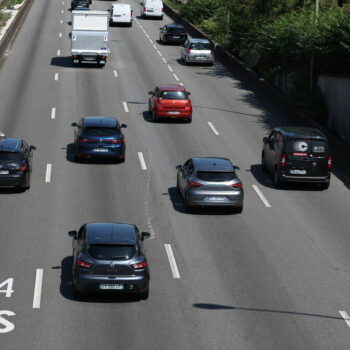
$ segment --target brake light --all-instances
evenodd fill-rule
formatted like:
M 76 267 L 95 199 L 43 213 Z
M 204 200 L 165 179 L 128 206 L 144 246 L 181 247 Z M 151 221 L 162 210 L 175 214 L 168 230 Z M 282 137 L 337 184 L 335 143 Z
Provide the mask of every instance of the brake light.
M 145 261 L 138 263 L 130 265 L 134 268 L 132 269 L 142 269 L 147 267 L 148 265 L 147 261 Z
M 82 260 L 78 260 L 76 264 L 79 267 L 85 268 L 89 268 L 93 267 L 93 264 L 91 263 L 86 262 Z
M 191 49 L 189 47 L 186 52 L 189 54 L 191 53 Z
M 27 165 L 22 165 L 20 169 L 23 173 L 27 168 Z
M 147 12 L 147 8 L 145 6 L 144 8 L 144 12 Z
M 237 188 L 242 188 L 243 186 L 242 182 L 240 181 L 236 183 L 230 185 L 230 187 Z
M 286 154 L 282 154 L 281 159 L 281 167 L 285 167 L 286 165 Z
M 189 181 L 188 184 L 189 187 L 193 188 L 197 188 L 201 186 L 203 186 L 203 184 L 193 181 Z
M 80 138 L 77 138 L 77 142 L 79 143 L 83 143 L 94 142 L 99 141 L 95 139 L 82 138 L 78 137 Z
M 291 155 L 296 156 L 303 156 L 305 157 L 309 154 L 300 152 L 295 152 Z
M 120 144 L 124 143 L 124 138 L 120 138 L 122 139 L 116 139 L 110 140 L 111 143 L 116 144 Z
M 165 9 L 161 8 L 161 12 L 164 12 L 164 10 Z
M 332 168 L 332 158 L 333 157 L 329 156 L 328 155 L 327 166 L 329 169 Z

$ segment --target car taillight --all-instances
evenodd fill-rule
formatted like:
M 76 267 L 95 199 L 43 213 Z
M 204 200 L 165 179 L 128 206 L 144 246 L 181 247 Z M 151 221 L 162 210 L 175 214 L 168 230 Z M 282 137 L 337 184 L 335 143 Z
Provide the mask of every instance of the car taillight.
M 191 49 L 189 47 L 186 52 L 189 54 L 191 53 Z
M 144 12 L 147 12 L 147 8 L 145 6 L 144 8 Z
M 327 166 L 329 169 L 332 168 L 332 157 L 330 156 L 328 156 L 327 162 Z
M 296 156 L 302 156 L 306 157 L 308 154 L 307 153 L 299 152 L 293 152 L 293 154 L 291 155 Z
M 110 140 L 111 143 L 116 144 L 120 144 L 124 143 L 124 138 L 120 138 L 122 139 L 116 139 Z
M 242 182 L 240 181 L 236 183 L 230 185 L 230 187 L 237 188 L 242 188 L 243 186 Z
M 203 186 L 203 184 L 193 181 L 189 181 L 188 184 L 189 187 L 193 188 L 197 188 L 201 186 Z
M 78 260 L 76 264 L 78 266 L 84 268 L 89 268 L 93 267 L 93 264 L 91 263 L 86 262 L 82 260 Z
M 22 165 L 20 169 L 23 173 L 27 168 L 27 165 Z
M 83 143 L 94 142 L 99 141 L 95 139 L 82 138 L 78 137 L 80 138 L 77 138 L 77 142 L 79 143 Z
M 286 154 L 282 154 L 281 159 L 281 167 L 285 167 L 286 165 Z
M 161 8 L 161 12 L 164 12 L 164 10 L 165 9 Z
M 75 55 L 72 56 L 73 59 L 77 59 L 77 56 Z
M 132 269 L 142 269 L 147 267 L 148 265 L 147 261 L 145 261 L 138 263 L 130 265 L 134 268 Z

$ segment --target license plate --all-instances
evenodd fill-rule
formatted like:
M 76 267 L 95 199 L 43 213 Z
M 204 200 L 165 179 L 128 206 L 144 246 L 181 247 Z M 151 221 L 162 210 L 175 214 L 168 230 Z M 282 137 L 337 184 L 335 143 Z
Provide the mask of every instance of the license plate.
M 100 148 L 96 148 L 98 149 L 95 149 L 92 151 L 100 153 L 104 153 L 108 152 L 108 149 Z
M 7 170 L 0 170 L 0 174 L 5 175 L 5 174 L 9 174 L 9 171 Z
M 149 9 L 149 10 L 146 11 L 148 12 L 153 12 L 153 9 Z
M 173 36 L 174 39 L 180 39 L 180 36 Z
M 178 111 L 169 111 L 168 114 L 174 114 L 172 115 L 180 114 L 180 112 Z
M 292 169 L 291 171 L 290 169 L 290 174 L 306 175 L 306 170 L 300 170 Z
M 120 290 L 124 289 L 124 285 L 122 284 L 100 284 L 99 287 L 99 289 L 104 290 Z
M 226 200 L 226 196 L 207 196 L 208 201 L 209 200 L 218 201 L 222 201 Z

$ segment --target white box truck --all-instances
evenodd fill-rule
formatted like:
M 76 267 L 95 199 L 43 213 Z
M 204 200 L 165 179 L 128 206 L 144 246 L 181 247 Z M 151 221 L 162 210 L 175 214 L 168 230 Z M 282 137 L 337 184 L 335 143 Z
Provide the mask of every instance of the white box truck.
M 80 64 L 96 64 L 102 67 L 105 65 L 110 51 L 108 45 L 108 25 L 109 13 L 106 11 L 80 11 L 72 11 L 72 21 L 71 44 L 71 53 L 73 65 Z

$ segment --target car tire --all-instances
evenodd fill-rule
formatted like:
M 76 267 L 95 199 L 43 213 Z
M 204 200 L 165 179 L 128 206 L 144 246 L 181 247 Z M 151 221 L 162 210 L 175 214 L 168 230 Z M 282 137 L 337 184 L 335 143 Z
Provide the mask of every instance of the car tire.
M 147 289 L 147 290 L 138 294 L 139 299 L 143 300 L 147 300 L 149 297 L 149 289 Z
M 186 118 L 185 121 L 187 123 L 191 123 L 192 122 L 192 118 Z
M 267 169 L 265 160 L 265 156 L 264 153 L 262 153 L 261 164 L 263 170 L 266 171 Z
M 119 163 L 124 163 L 125 161 L 125 156 L 119 159 Z
M 186 195 L 184 198 L 184 211 L 187 213 L 191 213 L 193 208 L 188 202 L 187 197 Z
M 277 167 L 275 167 L 273 177 L 274 175 L 274 184 L 276 188 L 281 187 L 282 183 L 282 181 L 280 179 Z
M 181 195 L 181 192 L 178 178 L 177 177 L 177 182 L 176 187 L 179 194 Z
M 155 124 L 156 123 L 159 121 L 159 118 L 157 117 L 155 112 L 153 110 L 152 113 L 152 120 Z
M 163 16 L 164 15 L 160 16 L 160 20 L 163 20 Z

